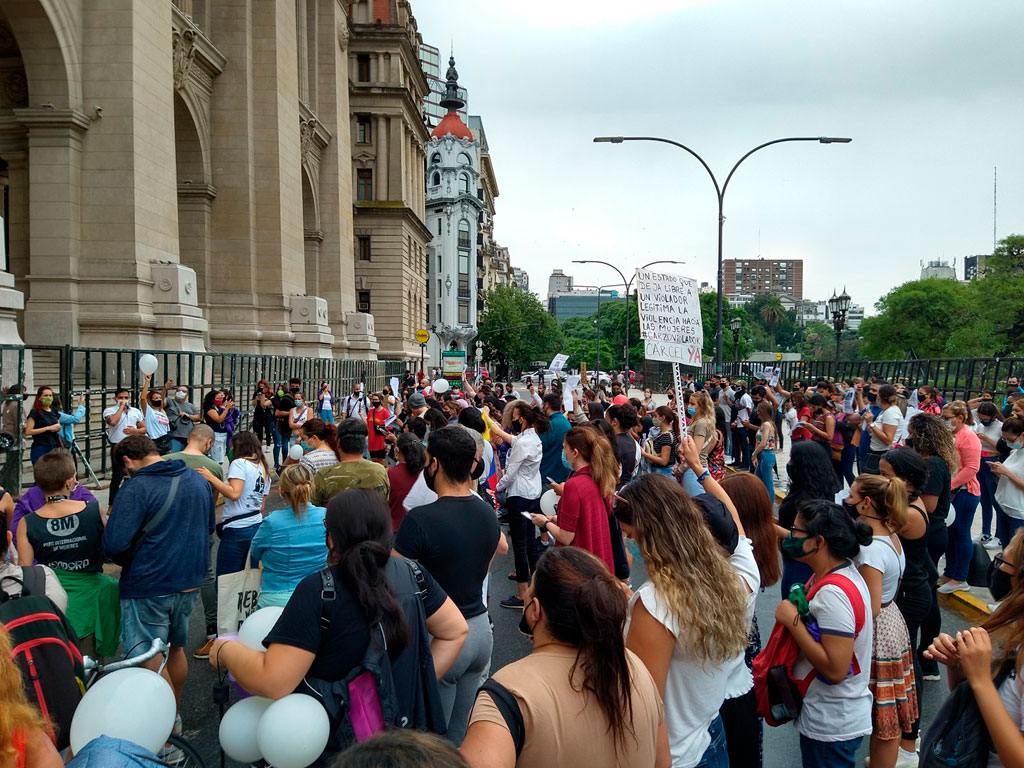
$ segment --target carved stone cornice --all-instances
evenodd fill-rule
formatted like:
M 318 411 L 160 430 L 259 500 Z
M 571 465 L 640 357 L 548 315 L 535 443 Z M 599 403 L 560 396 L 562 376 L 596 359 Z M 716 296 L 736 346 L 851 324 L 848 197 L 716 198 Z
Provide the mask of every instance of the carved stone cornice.
M 172 7 L 172 75 L 175 90 L 184 90 L 191 87 L 208 97 L 212 92 L 213 79 L 223 72 L 227 59 L 189 18 L 176 7 Z
M 332 137 L 314 113 L 304 104 L 300 103 L 299 108 L 300 149 L 303 164 L 311 171 L 316 172 L 317 177 L 323 151 L 331 141 Z

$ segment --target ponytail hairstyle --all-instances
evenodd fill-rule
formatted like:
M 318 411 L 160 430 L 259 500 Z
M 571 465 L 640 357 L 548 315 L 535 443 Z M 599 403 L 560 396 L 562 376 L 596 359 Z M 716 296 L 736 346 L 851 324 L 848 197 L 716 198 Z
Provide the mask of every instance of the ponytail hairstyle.
M 889 407 L 895 404 L 898 398 L 898 394 L 896 388 L 890 384 L 882 384 L 879 388 L 877 395 L 878 402 L 885 407 Z
M 304 464 L 298 463 L 285 467 L 280 474 L 280 492 L 282 496 L 292 507 L 294 516 L 298 519 L 302 519 L 308 510 L 313 489 L 314 476 L 311 470 Z
M 753 474 L 746 472 L 735 472 L 727 475 L 719 484 L 730 498 L 736 508 L 747 537 L 751 539 L 754 556 L 761 578 L 761 587 L 768 587 L 778 582 L 781 575 L 781 565 L 778 554 L 779 550 L 772 501 L 763 482 Z
M 945 405 L 942 410 L 944 415 L 948 412 L 954 417 L 962 418 L 965 426 L 973 426 L 975 423 L 971 410 L 963 400 L 956 400 Z
M 389 508 L 376 492 L 357 489 L 349 489 L 332 498 L 327 506 L 325 518 L 329 550 L 329 563 L 336 564 L 342 584 L 347 588 L 361 608 L 373 633 L 377 623 L 382 626 L 389 654 L 392 659 L 401 653 L 409 643 L 410 637 L 405 615 L 394 589 L 386 575 L 386 567 L 390 558 L 393 531 Z
M 630 669 L 626 653 L 623 629 L 628 610 L 628 601 L 619 583 L 600 559 L 578 547 L 560 547 L 546 552 L 538 562 L 532 587 L 533 596 L 538 599 L 547 628 L 556 640 L 577 648 L 577 657 L 569 674 L 570 682 L 579 668 L 582 672 L 581 692 L 592 695 L 608 722 L 608 731 L 612 733 L 617 752 L 624 747 L 627 733 L 636 740 L 632 709 L 632 691 Z
M 656 408 L 655 412 L 663 422 L 663 432 L 669 432 L 677 437 L 679 436 L 678 421 L 678 417 L 676 412 L 671 406 L 663 405 Z
M 574 450 L 578 451 L 590 467 L 591 475 L 599 490 L 602 498 L 607 499 L 613 496 L 619 477 L 619 471 L 617 461 L 608 441 L 594 429 L 579 426 L 569 429 L 564 438 L 564 442 Z
M 634 480 L 617 495 L 613 512 L 619 522 L 631 526 L 658 596 L 665 604 L 684 636 L 676 638 L 698 660 L 719 666 L 742 652 L 747 645 L 746 593 L 723 548 L 717 543 L 698 506 L 675 481 L 662 474 L 648 474 Z
M 426 455 L 424 446 L 418 437 L 414 433 L 406 432 L 398 435 L 396 447 L 403 458 L 406 465 L 407 471 L 416 476 L 424 467 L 426 462 Z
M 887 451 L 882 458 L 891 466 L 894 475 L 902 480 L 907 489 L 908 497 L 908 502 L 916 501 L 920 496 L 929 476 L 929 469 L 924 460 L 912 449 L 908 447 L 903 447 Z
M 326 422 L 318 418 L 305 421 L 301 428 L 301 433 L 306 437 L 315 437 L 328 445 L 334 453 L 339 462 L 341 461 L 341 452 L 336 424 Z
M 831 555 L 839 558 L 852 560 L 859 552 L 861 547 L 869 545 L 874 537 L 871 528 L 863 521 L 855 521 L 838 505 L 831 501 L 820 499 L 812 499 L 801 504 L 797 514 L 803 517 L 805 530 L 809 537 L 823 537 Z
M 550 422 L 548 416 L 539 408 L 523 400 L 514 401 L 513 418 L 520 417 L 524 420 L 527 428 L 534 428 L 538 435 L 546 433 L 550 430 Z
M 21 733 L 27 736 L 29 731 L 36 728 L 47 730 L 47 723 L 41 716 L 39 710 L 28 702 L 24 690 L 20 670 L 11 658 L 12 648 L 10 637 L 4 628 L 0 625 L 0 703 L 0 765 L 10 766 L 17 765 L 18 753 L 12 743 L 15 734 Z
M 233 437 L 231 445 L 235 459 L 247 459 L 260 464 L 266 477 L 270 474 L 268 463 L 262 449 L 262 442 L 252 431 L 247 430 L 236 433 Z
M 898 533 L 906 526 L 908 514 L 908 493 L 906 485 L 901 478 L 895 477 L 888 479 L 880 475 L 862 474 L 855 479 L 854 484 L 857 488 L 858 494 L 871 500 L 875 510 L 892 533 Z

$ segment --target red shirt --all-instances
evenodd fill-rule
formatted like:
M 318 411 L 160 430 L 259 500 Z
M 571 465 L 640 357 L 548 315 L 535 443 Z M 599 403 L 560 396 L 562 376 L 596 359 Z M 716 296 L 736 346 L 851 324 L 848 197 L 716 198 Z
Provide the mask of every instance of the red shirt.
M 813 435 L 810 431 L 802 427 L 798 427 L 792 431 L 792 440 L 808 439 L 812 439 Z M 812 423 L 813 417 L 811 409 L 807 406 L 799 410 L 798 415 L 798 421 L 806 423 Z
M 566 482 L 558 508 L 557 525 L 563 530 L 576 533 L 572 545 L 590 552 L 602 560 L 614 574 L 614 564 L 610 534 L 608 506 L 591 474 L 590 466 L 577 470 Z
M 375 426 L 383 427 L 388 418 L 390 418 L 390 412 L 384 407 L 369 410 L 367 416 L 367 427 L 368 431 L 367 444 L 368 451 L 379 451 L 386 450 L 386 445 L 385 436 L 376 433 Z
M 410 491 L 418 477 L 418 473 L 411 473 L 405 463 L 400 463 L 386 469 L 390 485 L 388 501 L 392 520 L 393 532 L 397 532 L 406 512 L 403 506 L 404 500 Z

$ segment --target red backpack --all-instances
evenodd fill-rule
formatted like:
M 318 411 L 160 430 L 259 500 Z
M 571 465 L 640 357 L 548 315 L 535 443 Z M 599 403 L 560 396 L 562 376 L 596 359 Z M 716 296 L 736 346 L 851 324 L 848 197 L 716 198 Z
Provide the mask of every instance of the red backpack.
M 783 625 L 776 622 L 766 646 L 753 661 L 753 677 L 758 713 L 769 726 L 777 726 L 795 719 L 799 714 L 804 696 L 817 673 L 814 667 L 804 678 L 796 678 L 794 674 L 795 665 L 801 653 L 799 646 L 790 631 Z M 864 626 L 865 616 L 864 602 L 859 590 L 849 577 L 836 573 L 830 573 L 817 582 L 808 581 L 807 599 L 811 599 L 821 587 L 831 584 L 843 590 L 853 609 L 855 621 L 855 637 L 859 635 Z M 861 670 L 855 654 L 853 660 L 853 673 L 858 674 Z

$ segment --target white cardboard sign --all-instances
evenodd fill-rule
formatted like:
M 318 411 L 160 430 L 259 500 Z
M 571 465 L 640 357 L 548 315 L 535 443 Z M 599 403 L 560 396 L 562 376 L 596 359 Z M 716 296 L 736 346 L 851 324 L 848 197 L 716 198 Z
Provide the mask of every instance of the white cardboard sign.
M 638 274 L 639 317 L 642 337 L 645 341 L 645 357 L 652 360 L 660 360 L 698 367 L 702 365 L 703 331 L 697 281 L 682 276 L 641 270 Z
M 556 354 L 553 359 L 549 367 L 551 370 L 556 372 L 561 371 L 568 359 L 568 354 Z

